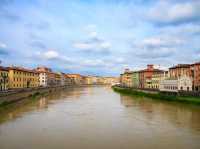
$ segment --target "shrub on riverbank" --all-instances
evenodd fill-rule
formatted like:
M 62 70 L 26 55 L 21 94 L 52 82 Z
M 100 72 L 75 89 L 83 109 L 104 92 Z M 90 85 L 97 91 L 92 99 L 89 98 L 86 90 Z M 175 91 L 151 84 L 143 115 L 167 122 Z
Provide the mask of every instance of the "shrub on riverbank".
M 113 86 L 114 91 L 129 95 L 131 95 L 141 97 L 148 97 L 148 98 L 161 100 L 174 101 L 189 103 L 198 104 L 200 105 L 200 98 L 196 97 L 185 97 L 174 95 L 168 95 L 160 93 L 149 93 L 129 88 L 123 88 L 114 86 L 114 88 Z

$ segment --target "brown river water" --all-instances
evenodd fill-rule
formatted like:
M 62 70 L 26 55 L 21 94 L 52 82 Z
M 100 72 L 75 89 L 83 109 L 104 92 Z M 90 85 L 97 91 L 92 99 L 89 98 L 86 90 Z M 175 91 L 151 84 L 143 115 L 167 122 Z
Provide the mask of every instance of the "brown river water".
M 38 99 L 33 99 L 25 100 L 20 103 L 14 104 L 0 110 L 0 149 L 135 149 L 200 149 L 200 106 L 190 105 L 173 102 L 160 101 L 143 98 L 125 96 L 115 92 L 109 86 L 98 86 L 94 87 L 74 88 L 56 92 L 44 97 L 38 97 Z

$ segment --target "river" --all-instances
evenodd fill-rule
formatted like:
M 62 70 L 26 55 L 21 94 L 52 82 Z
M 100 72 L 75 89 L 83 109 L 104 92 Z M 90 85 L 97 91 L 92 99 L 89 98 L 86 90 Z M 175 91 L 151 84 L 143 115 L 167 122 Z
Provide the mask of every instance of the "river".
M 37 99 L 31 99 L 15 104 L 9 106 L 0 110 L 0 149 L 134 149 L 132 148 L 141 149 L 153 149 L 157 148 L 168 149 L 200 149 L 200 106 L 182 104 L 174 102 L 170 102 L 154 100 L 143 98 L 130 97 L 116 93 L 108 86 L 97 86 L 95 87 L 73 88 L 49 94 L 48 96 L 40 97 Z

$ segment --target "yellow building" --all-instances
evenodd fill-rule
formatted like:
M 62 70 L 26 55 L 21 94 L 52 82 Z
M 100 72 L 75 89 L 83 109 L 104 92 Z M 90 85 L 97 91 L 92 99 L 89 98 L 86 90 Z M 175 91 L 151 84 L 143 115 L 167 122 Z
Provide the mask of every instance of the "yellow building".
M 93 82 L 93 77 L 91 76 L 85 76 L 83 77 L 84 81 L 84 84 L 89 85 L 95 84 Z
M 39 73 L 35 71 L 19 67 L 9 67 L 9 74 L 8 72 L 9 80 L 9 88 L 13 89 L 20 88 L 30 88 L 39 87 Z
M 124 73 L 122 75 L 121 73 L 120 79 L 120 83 L 122 86 L 129 87 L 133 87 L 133 72 L 131 71 L 128 70 L 130 69 L 126 69 Z
M 67 74 L 69 78 L 70 77 L 76 85 L 79 85 L 84 84 L 84 80 L 82 75 L 78 74 Z
M 55 73 L 55 79 L 56 83 L 55 81 L 56 85 L 55 83 L 56 86 L 61 86 L 61 81 L 62 77 L 61 74 L 57 73 Z
M 167 72 L 164 72 L 160 73 L 156 73 L 152 75 L 151 83 L 149 84 L 149 88 L 155 89 L 159 89 L 160 85 L 160 82 L 165 79 L 166 76 L 167 78 Z
M 7 68 L 0 66 L 0 91 L 3 91 L 8 89 L 8 84 L 9 86 L 8 81 L 8 68 Z

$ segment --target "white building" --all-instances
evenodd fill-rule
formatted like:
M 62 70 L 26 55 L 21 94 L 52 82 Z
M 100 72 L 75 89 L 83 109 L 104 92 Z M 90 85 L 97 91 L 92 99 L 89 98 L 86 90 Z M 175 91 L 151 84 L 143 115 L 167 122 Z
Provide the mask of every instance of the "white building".
M 47 73 L 45 72 L 40 72 L 39 75 L 39 82 L 40 86 L 46 87 L 47 85 L 47 81 L 48 83 L 47 78 Z
M 192 87 L 193 83 L 192 82 L 192 78 L 185 76 L 183 76 L 179 78 L 178 81 L 178 90 L 183 91 L 181 90 L 186 91 L 192 91 Z
M 160 88 L 159 86 L 160 91 L 171 92 L 186 91 L 192 91 L 192 80 L 191 78 L 186 76 L 183 76 L 177 79 L 170 79 L 170 78 L 162 80 L 160 83 Z
M 49 86 L 48 85 L 49 80 L 48 79 L 48 73 L 53 71 L 49 68 L 45 67 L 41 66 L 43 67 L 39 67 L 35 69 L 38 73 L 39 71 L 39 82 L 40 86 L 45 87 Z
M 178 92 L 178 80 L 176 79 L 165 79 L 160 81 L 159 90 L 165 92 Z
M 65 82 L 65 74 L 61 72 L 57 73 L 61 76 L 61 78 L 60 82 L 61 86 L 65 86 L 66 85 Z

